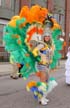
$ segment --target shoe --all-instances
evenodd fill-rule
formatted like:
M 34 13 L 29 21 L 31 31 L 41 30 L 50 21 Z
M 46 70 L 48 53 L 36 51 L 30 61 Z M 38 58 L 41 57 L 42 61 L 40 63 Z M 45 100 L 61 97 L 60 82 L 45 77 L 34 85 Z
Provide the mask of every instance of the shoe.
M 70 84 L 66 83 L 68 87 L 69 85 L 70 87 Z
M 9 76 L 13 79 L 18 79 L 18 77 Z
M 43 105 L 47 105 L 47 104 L 49 101 L 50 100 L 43 97 L 39 100 L 39 104 Z

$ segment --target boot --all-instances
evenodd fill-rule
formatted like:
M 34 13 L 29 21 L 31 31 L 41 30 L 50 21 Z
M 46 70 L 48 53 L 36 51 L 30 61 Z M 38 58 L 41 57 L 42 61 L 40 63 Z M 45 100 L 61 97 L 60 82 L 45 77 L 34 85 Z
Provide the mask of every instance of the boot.
M 39 103 L 43 105 L 48 105 L 46 104 L 50 101 L 47 99 L 48 92 L 49 94 L 57 85 L 57 83 L 54 78 L 50 78 L 48 82 L 49 83 L 45 83 L 41 82 L 41 84 L 38 88 L 38 90 L 43 92 L 43 93 L 42 97 L 38 99 Z
M 47 104 L 49 101 L 49 99 L 47 99 L 44 97 L 43 97 L 37 101 L 39 101 L 39 104 L 43 105 L 47 105 Z
M 47 95 L 49 93 L 58 85 L 54 78 L 51 77 L 48 82 L 48 86 Z
M 38 95 L 38 100 L 39 104 L 46 105 L 48 105 L 46 104 L 50 101 L 46 98 L 47 96 L 47 84 L 42 82 L 41 82 L 41 84 L 38 88 L 39 91 L 43 93 L 43 94 L 40 98 Z

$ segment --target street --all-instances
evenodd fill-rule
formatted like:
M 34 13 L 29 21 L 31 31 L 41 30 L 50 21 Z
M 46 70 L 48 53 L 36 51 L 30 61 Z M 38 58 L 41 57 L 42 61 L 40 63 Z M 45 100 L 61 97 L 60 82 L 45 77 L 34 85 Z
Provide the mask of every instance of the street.
M 49 100 L 50 100 L 48 104 L 46 105 L 48 106 L 43 106 L 38 104 L 37 100 L 35 100 L 32 94 L 32 93 L 26 91 L 25 87 L 26 87 L 27 82 L 31 80 L 36 80 L 37 82 L 38 78 L 37 77 L 33 75 L 28 78 L 27 80 L 23 80 L 23 78 L 20 78 L 16 80 L 10 78 L 10 76 L 8 75 L 0 77 L 0 108 L 70 108 L 70 86 L 67 86 L 65 83 L 65 77 L 64 73 L 65 75 L 64 61 L 62 61 L 61 60 L 60 65 L 56 71 L 52 72 L 51 71 L 51 76 L 54 76 L 56 79 L 58 83 L 58 86 L 49 94 L 48 95 Z

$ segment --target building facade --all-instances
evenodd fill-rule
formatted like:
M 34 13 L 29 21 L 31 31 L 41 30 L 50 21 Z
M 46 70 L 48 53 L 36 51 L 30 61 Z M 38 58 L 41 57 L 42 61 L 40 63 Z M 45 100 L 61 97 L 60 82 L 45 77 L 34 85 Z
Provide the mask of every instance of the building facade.
M 19 13 L 19 12 L 22 7 L 22 6 L 27 5 L 30 7 L 33 5 L 38 4 L 42 6 L 43 7 L 49 8 L 48 9 L 52 14 L 53 12 L 53 15 L 57 21 L 61 26 L 63 30 L 64 39 L 66 43 L 66 45 L 63 50 L 63 54 L 65 58 L 67 51 L 70 41 L 70 19 L 69 21 L 70 17 L 70 8 L 69 3 L 70 5 L 70 0 L 0 0 L 0 59 L 1 63 L 3 61 L 7 61 L 8 59 L 9 54 L 5 51 L 4 47 L 3 38 L 2 40 L 3 36 L 3 29 L 4 27 L 8 22 L 11 18 L 13 16 Z
M 63 37 L 64 39 L 64 45 L 63 49 L 62 54 L 65 59 L 68 48 L 70 45 L 70 7 L 69 3 L 70 5 L 70 0 L 29 0 L 25 0 L 27 2 L 24 2 L 28 4 L 28 1 L 29 1 L 29 6 L 31 6 L 37 4 L 38 4 L 44 7 L 47 7 L 50 12 L 53 13 L 54 17 L 61 26 L 63 31 L 62 36 L 65 36 Z M 21 0 L 23 1 L 25 1 L 23 0 Z
M 8 22 L 11 18 L 13 16 L 19 13 L 20 5 L 19 6 L 20 0 L 0 0 L 0 62 L 4 61 L 8 61 L 9 56 L 8 58 L 9 54 L 5 51 L 4 47 L 3 38 L 3 29 L 4 27 Z

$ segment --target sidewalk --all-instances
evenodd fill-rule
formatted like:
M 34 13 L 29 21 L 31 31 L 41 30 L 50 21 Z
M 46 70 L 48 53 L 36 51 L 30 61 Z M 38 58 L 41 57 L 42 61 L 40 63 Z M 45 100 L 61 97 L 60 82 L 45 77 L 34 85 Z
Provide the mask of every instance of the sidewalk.
M 12 65 L 8 62 L 1 62 L 0 65 L 0 76 L 11 74 L 12 70 Z M 58 65 L 60 65 L 57 67 L 62 68 L 64 66 L 65 62 L 65 60 L 60 60 Z
M 8 62 L 1 62 L 0 65 L 0 76 L 7 75 L 11 73 L 12 71 L 12 65 Z

